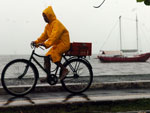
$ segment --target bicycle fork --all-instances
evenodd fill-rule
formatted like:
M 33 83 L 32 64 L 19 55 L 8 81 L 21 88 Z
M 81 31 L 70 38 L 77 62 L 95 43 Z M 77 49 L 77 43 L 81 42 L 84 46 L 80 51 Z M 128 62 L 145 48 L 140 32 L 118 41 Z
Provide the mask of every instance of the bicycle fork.
M 34 50 L 31 55 L 28 63 L 25 67 L 25 69 L 23 73 L 24 74 L 21 74 L 18 78 L 18 79 L 22 79 L 26 74 L 29 68 L 31 60 L 33 57 Z
M 21 74 L 18 78 L 18 79 L 22 79 L 26 74 L 29 68 L 29 64 L 27 64 L 23 73 L 24 74 Z

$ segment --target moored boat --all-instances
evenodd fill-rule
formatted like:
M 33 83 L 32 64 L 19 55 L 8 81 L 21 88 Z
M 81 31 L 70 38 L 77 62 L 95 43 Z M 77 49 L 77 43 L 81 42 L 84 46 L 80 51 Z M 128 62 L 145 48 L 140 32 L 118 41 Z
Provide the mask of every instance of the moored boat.
M 139 44 L 138 40 L 139 42 L 138 29 L 138 19 L 136 15 L 136 27 L 137 45 L 136 44 L 137 48 L 135 49 L 123 49 L 122 44 L 122 35 L 121 30 L 122 32 L 121 27 L 121 15 L 119 18 L 120 37 L 120 51 L 107 51 L 101 50 L 102 53 L 96 57 L 98 57 L 98 60 L 99 58 L 101 62 L 146 62 L 150 57 L 150 52 L 144 53 L 139 54 Z M 131 55 L 132 52 L 132 57 Z
M 145 54 L 141 54 L 133 56 L 126 56 L 120 55 L 108 56 L 104 56 L 102 55 L 98 56 L 98 59 L 102 62 L 146 62 L 150 57 L 150 53 L 143 53 Z

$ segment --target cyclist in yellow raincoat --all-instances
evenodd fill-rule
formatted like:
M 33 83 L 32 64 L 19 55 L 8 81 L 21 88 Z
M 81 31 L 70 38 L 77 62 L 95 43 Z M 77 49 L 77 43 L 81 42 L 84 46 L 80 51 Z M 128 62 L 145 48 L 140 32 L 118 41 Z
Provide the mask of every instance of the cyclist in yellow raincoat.
M 47 24 L 44 31 L 39 38 L 35 41 L 33 41 L 33 43 L 38 44 L 47 48 L 51 47 L 51 48 L 46 54 L 46 56 L 50 56 L 44 59 L 44 65 L 50 75 L 50 70 L 51 66 L 50 63 L 50 59 L 57 65 L 61 67 L 63 70 L 61 77 L 60 75 L 60 80 L 61 80 L 69 73 L 68 69 L 67 69 L 60 63 L 62 56 L 62 54 L 69 50 L 70 46 L 70 42 L 69 33 L 67 29 L 64 26 L 56 17 L 51 6 L 48 6 L 43 12 L 43 17 L 45 21 Z M 42 82 L 43 80 L 43 82 L 47 79 L 44 79 L 40 81 Z

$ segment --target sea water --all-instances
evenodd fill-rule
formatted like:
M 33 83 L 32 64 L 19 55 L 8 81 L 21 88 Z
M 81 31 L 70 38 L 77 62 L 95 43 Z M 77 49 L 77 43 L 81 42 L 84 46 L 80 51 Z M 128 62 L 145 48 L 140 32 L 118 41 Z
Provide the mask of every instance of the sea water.
M 145 74 L 150 74 L 150 59 L 145 62 L 123 63 L 103 63 L 99 61 L 101 60 L 97 59 L 97 55 L 93 55 L 90 57 L 85 58 L 91 63 L 93 70 L 93 75 L 95 76 L 99 76 L 116 75 L 128 75 Z M 30 55 L 0 55 L 0 75 L 5 65 L 12 60 L 17 59 L 29 59 Z M 45 73 L 36 65 L 39 71 L 40 75 L 41 76 L 45 76 Z M 37 58 L 38 61 L 43 65 L 44 60 L 42 59 L 44 58 Z M 55 64 L 52 64 L 52 68 L 54 69 L 55 68 Z

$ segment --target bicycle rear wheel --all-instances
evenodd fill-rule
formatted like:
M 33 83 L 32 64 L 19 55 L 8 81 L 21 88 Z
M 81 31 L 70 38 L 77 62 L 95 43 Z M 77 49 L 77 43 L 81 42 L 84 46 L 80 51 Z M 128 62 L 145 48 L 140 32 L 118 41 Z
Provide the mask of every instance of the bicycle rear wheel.
M 93 80 L 93 74 L 91 66 L 89 66 L 89 64 L 85 61 L 81 59 L 73 59 L 71 60 L 65 64 L 63 65 L 69 70 L 69 74 L 61 81 L 63 87 L 68 91 L 74 94 L 82 93 L 83 92 L 87 90 L 90 86 Z
M 28 61 L 24 59 L 18 59 L 14 60 L 8 63 L 4 68 L 2 72 L 2 75 L 1 80 L 3 88 L 10 94 L 16 96 L 23 96 L 29 93 L 34 89 L 37 82 L 38 77 L 36 76 L 37 74 L 37 70 L 36 72 L 35 66 Z

